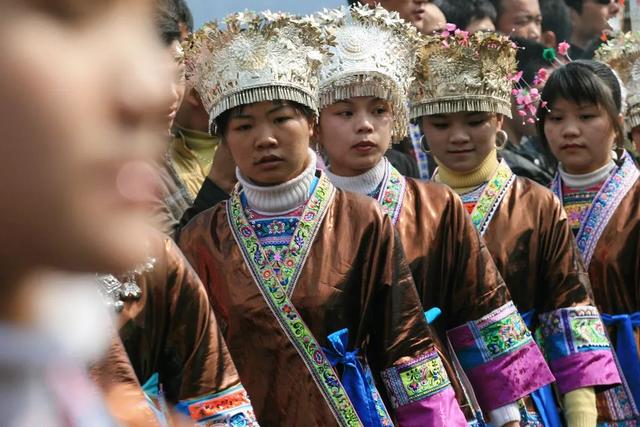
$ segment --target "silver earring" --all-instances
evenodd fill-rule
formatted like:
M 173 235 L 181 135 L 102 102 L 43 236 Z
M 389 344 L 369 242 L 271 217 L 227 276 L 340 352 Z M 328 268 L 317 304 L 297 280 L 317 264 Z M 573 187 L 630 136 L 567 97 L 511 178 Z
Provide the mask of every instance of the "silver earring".
M 497 150 L 502 150 L 506 145 L 508 140 L 508 136 L 505 130 L 498 130 L 496 134 L 496 140 L 495 144 Z
M 420 147 L 423 152 L 427 154 L 428 154 L 432 153 L 427 144 L 426 139 L 424 135 L 422 135 L 421 138 L 420 143 Z

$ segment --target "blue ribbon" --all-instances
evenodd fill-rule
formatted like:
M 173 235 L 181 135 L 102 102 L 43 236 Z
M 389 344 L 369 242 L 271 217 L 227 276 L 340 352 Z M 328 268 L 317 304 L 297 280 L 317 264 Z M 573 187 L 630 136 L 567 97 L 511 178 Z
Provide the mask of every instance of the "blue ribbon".
M 364 426 L 383 427 L 374 402 L 372 391 L 369 387 L 369 383 L 367 379 L 366 373 L 357 357 L 358 350 L 352 351 L 348 351 L 348 329 L 343 329 L 329 335 L 328 338 L 331 348 L 323 348 L 326 357 L 333 367 L 339 365 L 343 366 L 341 379 L 343 386 Z
M 619 363 L 637 406 L 640 406 L 640 359 L 634 333 L 634 328 L 640 328 L 640 312 L 636 312 L 631 314 L 623 314 L 615 315 L 601 314 L 602 319 L 604 324 L 608 326 L 615 326 L 617 339 L 616 348 L 616 353 Z
M 161 427 L 168 427 L 169 425 L 166 415 L 162 408 L 164 398 L 161 392 L 160 387 L 159 375 L 157 372 L 152 375 L 142 387 L 146 400 Z M 159 408 L 154 401 L 158 401 Z M 189 415 L 188 410 L 185 415 Z
M 434 307 L 424 312 L 425 318 L 428 324 L 432 324 L 440 315 L 441 311 L 438 307 Z
M 555 400 L 551 385 L 549 384 L 531 393 L 531 397 L 537 409 L 544 426 L 547 427 L 562 427 L 563 425 L 561 419 Z M 535 313 L 535 310 L 531 310 L 525 313 L 521 313 L 521 316 L 525 323 L 527 328 L 531 329 Z

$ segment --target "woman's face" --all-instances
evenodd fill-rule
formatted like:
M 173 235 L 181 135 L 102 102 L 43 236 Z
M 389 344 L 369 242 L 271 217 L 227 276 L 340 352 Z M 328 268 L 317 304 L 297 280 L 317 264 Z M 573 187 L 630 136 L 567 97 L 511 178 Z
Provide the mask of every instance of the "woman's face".
M 333 173 L 342 176 L 354 176 L 364 173 L 378 164 L 384 154 L 388 149 L 391 142 L 393 123 L 393 116 L 390 105 L 387 101 L 374 97 L 354 97 L 334 104 L 323 109 L 320 116 L 319 137 L 319 142 L 329 158 L 330 168 Z
M 460 113 L 440 114 L 422 117 L 421 119 L 424 136 L 433 156 L 447 168 L 460 173 L 470 172 L 481 164 L 495 147 L 496 133 L 501 129 L 503 116 L 484 112 L 458 112 Z
M 109 0 L 82 2 L 71 0 L 21 1 L 0 0 L 0 76 L 0 128 L 4 141 L 0 146 L 0 200 L 4 201 L 0 214 L 0 227 L 3 231 L 0 259 L 22 270 L 44 267 L 81 271 L 119 271 L 144 258 L 147 218 L 142 200 L 147 197 L 148 186 L 140 183 L 149 173 L 148 162 L 166 128 L 167 107 L 170 103 L 167 57 L 152 27 L 149 7 L 144 0 L 125 1 Z
M 567 172 L 574 174 L 585 174 L 598 169 L 606 164 L 610 159 L 616 136 L 613 125 L 607 113 L 597 105 L 591 104 L 585 104 L 579 105 L 574 102 L 560 98 L 551 106 L 544 123 L 544 132 L 552 152 Z
M 233 112 L 224 132 L 223 137 L 237 166 L 243 175 L 259 185 L 276 185 L 289 181 L 303 172 L 309 159 L 308 151 L 310 139 L 312 135 L 312 125 L 305 115 L 289 104 L 268 101 L 245 105 L 237 111 Z

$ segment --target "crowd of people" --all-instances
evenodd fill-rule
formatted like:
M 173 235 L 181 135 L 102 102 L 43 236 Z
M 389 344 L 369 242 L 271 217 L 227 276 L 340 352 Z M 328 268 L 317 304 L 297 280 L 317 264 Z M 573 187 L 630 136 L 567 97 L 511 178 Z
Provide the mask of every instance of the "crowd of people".
M 0 424 L 8 426 L 321 426 L 634 427 L 640 425 L 640 144 L 640 32 L 633 32 L 635 6 L 620 0 L 351 0 L 343 6 L 302 17 L 283 12 L 245 10 L 196 28 L 186 0 L 0 0 L 1 129 L 7 140 L 0 147 L 3 208 L 0 212 L 3 299 L 0 304 Z

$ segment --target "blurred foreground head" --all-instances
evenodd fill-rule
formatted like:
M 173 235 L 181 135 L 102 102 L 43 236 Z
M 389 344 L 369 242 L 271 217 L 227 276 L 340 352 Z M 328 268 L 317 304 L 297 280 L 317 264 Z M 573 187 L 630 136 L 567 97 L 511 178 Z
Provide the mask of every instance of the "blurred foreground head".
M 153 27 L 151 0 L 0 0 L 0 94 L 0 130 L 4 140 L 0 147 L 0 201 L 0 227 L 3 231 L 0 252 L 5 278 L 8 269 L 17 277 L 37 268 L 51 268 L 75 271 L 123 271 L 144 258 L 147 224 L 145 201 L 153 178 L 147 165 L 166 127 L 166 111 L 169 104 L 170 61 Z

